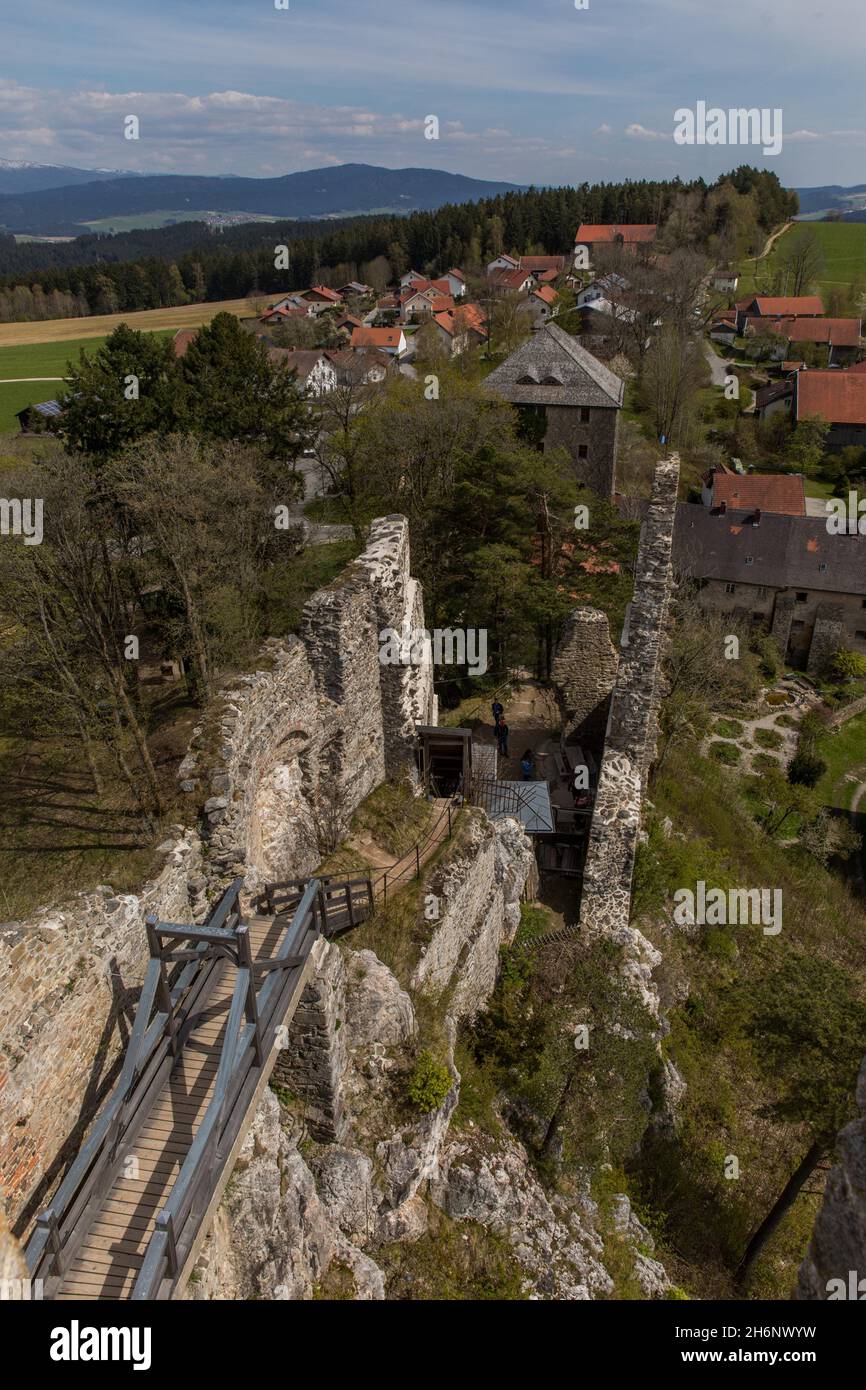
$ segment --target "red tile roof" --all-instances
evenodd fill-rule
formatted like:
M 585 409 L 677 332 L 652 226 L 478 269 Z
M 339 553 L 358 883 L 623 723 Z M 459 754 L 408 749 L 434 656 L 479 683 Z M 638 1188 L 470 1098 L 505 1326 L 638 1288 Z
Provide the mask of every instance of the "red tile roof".
M 543 285 L 533 291 L 533 297 L 540 299 L 549 305 L 555 303 L 558 297 L 557 293 L 549 285 Z
M 315 294 L 320 297 L 335 303 L 340 303 L 340 295 L 328 287 L 323 285 L 314 285 L 307 290 L 302 292 L 304 295 Z
M 656 224 L 580 224 L 575 239 L 575 243 L 612 243 L 621 236 L 624 243 L 628 244 L 639 243 L 649 243 L 655 240 L 658 228 Z
M 804 481 L 802 475 L 788 474 L 759 474 L 741 475 L 734 473 L 716 474 L 713 480 L 713 506 L 717 507 L 724 502 L 731 510 L 759 509 L 763 512 L 795 516 L 806 516 Z
M 466 277 L 462 270 L 453 267 L 446 273 L 456 277 L 465 283 Z
M 435 297 L 431 302 L 431 309 L 433 313 L 443 312 L 454 309 L 454 298 L 449 294 L 445 294 Z
M 801 420 L 816 415 L 831 423 L 844 424 L 866 425 L 866 373 L 831 369 L 821 370 L 810 369 L 798 373 L 795 379 L 797 384 L 796 399 L 796 419 Z
M 757 305 L 757 313 L 764 317 L 803 316 L 823 316 L 824 309 L 823 302 L 819 296 L 799 296 L 781 297 L 753 296 L 736 307 L 746 308 L 753 304 Z
M 365 347 L 398 348 L 402 334 L 402 329 L 398 327 L 390 328 L 378 328 L 362 327 L 353 329 L 351 341 L 352 348 Z
M 793 360 L 786 360 L 781 362 L 780 367 L 781 371 L 790 373 L 805 368 L 805 362 Z
M 747 315 L 745 319 L 745 329 L 755 331 L 771 331 L 793 342 L 827 343 L 837 346 L 857 346 L 860 340 L 861 320 L 853 318 L 800 317 L 786 317 L 769 319 L 755 315 Z
M 452 310 L 434 314 L 434 320 L 450 337 L 456 332 L 473 331 L 482 336 L 486 330 L 486 318 L 481 308 L 474 304 L 468 304 Z
M 489 277 L 491 284 L 500 288 L 520 290 L 530 278 L 530 273 L 518 268 L 516 269 L 498 269 L 492 272 Z
M 557 279 L 560 272 L 553 269 L 538 272 L 534 272 L 536 279 L 541 283 L 551 283 Z
M 859 373 L 866 373 L 866 358 L 864 360 L 852 365 L 848 370 Z

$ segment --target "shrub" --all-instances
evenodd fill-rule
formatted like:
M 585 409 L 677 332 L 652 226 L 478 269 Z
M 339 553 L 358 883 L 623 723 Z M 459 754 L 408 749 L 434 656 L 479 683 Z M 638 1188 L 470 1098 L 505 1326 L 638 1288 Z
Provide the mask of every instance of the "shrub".
M 408 1098 L 413 1105 L 423 1113 L 429 1113 L 439 1108 L 444 1101 L 453 1084 L 453 1079 L 447 1066 L 437 1060 L 428 1050 L 420 1052 L 408 1085 Z
M 765 772 L 770 770 L 779 768 L 779 761 L 770 754 L 765 752 L 755 754 L 752 760 L 752 766 L 756 771 Z
M 718 718 L 713 726 L 713 733 L 722 738 L 729 738 L 736 739 L 742 736 L 744 729 L 743 723 L 739 720 L 731 718 Z
M 740 760 L 741 755 L 740 750 L 735 744 L 717 741 L 712 743 L 709 748 L 709 754 L 716 760 L 724 764 L 729 766 L 737 764 Z
M 866 677 L 866 658 L 853 650 L 841 649 L 834 654 L 830 665 L 833 675 L 844 681 Z
M 783 742 L 783 737 L 778 731 L 768 728 L 757 728 L 754 733 L 754 742 L 763 748 L 776 749 L 782 746 Z

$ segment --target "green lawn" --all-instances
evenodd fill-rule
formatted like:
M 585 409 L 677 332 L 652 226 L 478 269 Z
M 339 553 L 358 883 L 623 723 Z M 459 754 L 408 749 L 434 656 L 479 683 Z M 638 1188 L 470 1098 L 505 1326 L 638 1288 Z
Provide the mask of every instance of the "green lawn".
M 0 435 L 18 431 L 16 412 L 28 405 L 55 398 L 63 385 L 62 380 L 24 381 L 10 381 L 9 378 L 50 377 L 64 378 L 69 360 L 77 361 L 80 348 L 93 355 L 106 340 L 103 336 L 5 347 L 0 347 Z M 174 329 L 157 330 L 164 336 L 174 333 Z
M 820 240 L 825 260 L 824 268 L 818 278 L 818 289 L 848 284 L 859 277 L 866 283 L 866 223 L 839 223 L 809 222 L 804 224 L 796 223 L 775 243 L 770 256 L 765 260 L 758 262 L 756 276 L 754 259 L 746 259 L 740 266 L 741 277 L 736 298 L 742 299 L 754 292 L 766 293 L 776 258 L 784 247 L 787 239 L 796 233 L 801 226 L 806 226 Z
M 866 780 L 866 713 L 854 717 L 834 732 L 829 732 L 821 739 L 818 752 L 827 765 L 827 770 L 818 785 L 817 790 L 820 800 L 827 806 L 848 811 L 859 781 L 846 781 L 846 774 L 859 771 L 861 780 Z

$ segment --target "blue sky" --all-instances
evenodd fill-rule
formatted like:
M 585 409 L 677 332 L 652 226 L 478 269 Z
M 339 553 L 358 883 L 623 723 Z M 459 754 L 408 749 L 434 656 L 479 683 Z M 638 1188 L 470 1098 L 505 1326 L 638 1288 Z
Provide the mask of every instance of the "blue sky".
M 789 185 L 866 182 L 866 33 L 862 0 L 772 0 L 592 0 L 580 11 L 573 0 L 292 0 L 287 11 L 264 0 L 0 0 L 0 157 L 144 171 L 271 175 L 350 161 L 400 166 L 421 165 L 521 183 L 703 175 L 709 179 L 741 162 L 767 164 Z M 711 106 L 782 108 L 784 141 L 780 155 L 766 158 L 751 147 L 684 147 L 673 143 L 674 111 L 700 100 Z M 123 139 L 123 119 L 130 113 L 140 117 L 140 140 Z M 439 140 L 424 139 L 424 119 L 431 114 L 439 119 Z

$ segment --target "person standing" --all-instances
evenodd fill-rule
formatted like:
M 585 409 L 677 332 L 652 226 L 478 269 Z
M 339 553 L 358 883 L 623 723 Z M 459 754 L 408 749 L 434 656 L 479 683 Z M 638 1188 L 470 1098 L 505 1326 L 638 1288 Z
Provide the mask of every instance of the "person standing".
M 492 710 L 494 721 L 494 726 L 497 730 L 504 712 L 504 708 L 497 698 L 492 702 Z
M 503 714 L 498 723 L 496 728 L 499 754 L 503 757 L 508 757 L 508 738 L 509 728 Z
M 521 760 L 521 767 L 523 780 L 531 780 L 533 762 L 533 755 L 531 749 L 526 749 Z

